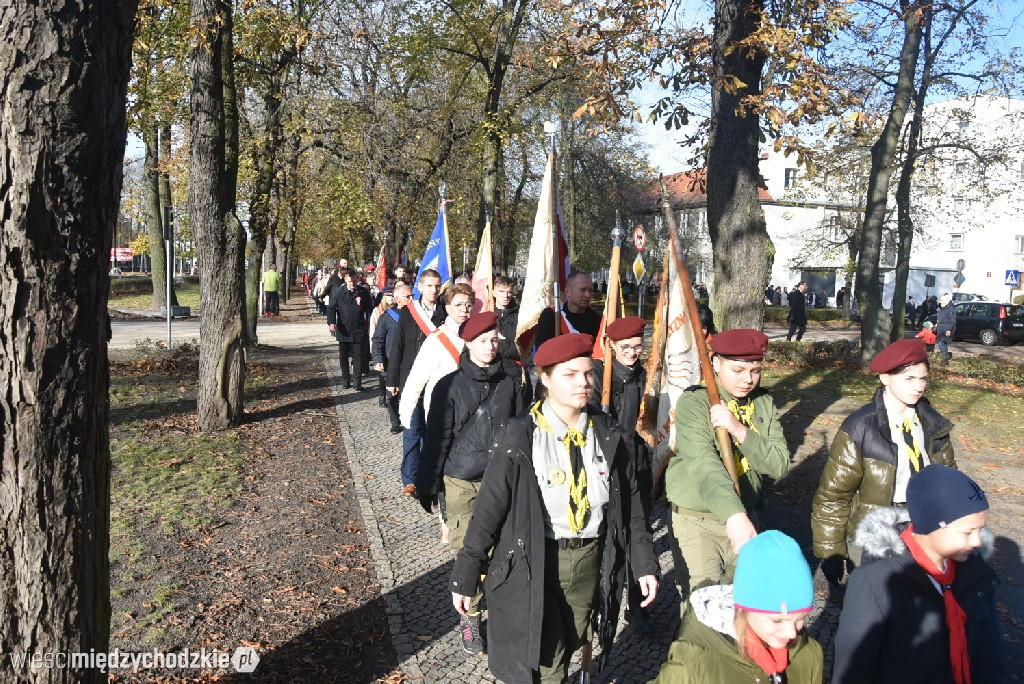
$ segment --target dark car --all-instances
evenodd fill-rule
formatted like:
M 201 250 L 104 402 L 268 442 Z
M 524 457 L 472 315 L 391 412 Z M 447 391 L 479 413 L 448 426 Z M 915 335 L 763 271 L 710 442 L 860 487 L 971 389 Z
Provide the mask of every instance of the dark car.
M 1024 306 L 1007 303 L 972 301 L 957 303 L 955 307 L 957 322 L 953 337 L 954 340 L 978 340 L 987 345 L 993 345 L 1002 340 L 1011 344 L 1024 340 Z M 935 325 L 937 315 L 932 315 L 926 319 Z

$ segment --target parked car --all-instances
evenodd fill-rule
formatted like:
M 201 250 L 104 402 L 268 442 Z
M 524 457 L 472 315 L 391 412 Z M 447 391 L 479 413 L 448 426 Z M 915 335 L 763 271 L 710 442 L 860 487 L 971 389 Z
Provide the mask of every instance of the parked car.
M 978 340 L 990 347 L 1001 340 L 1012 344 L 1024 340 L 1024 306 L 1008 303 L 977 301 L 961 302 L 955 305 L 957 320 L 953 340 Z M 931 315 L 926 319 L 936 324 L 936 315 Z
M 984 301 L 989 301 L 985 296 L 978 294 L 956 292 L 952 294 L 952 301 L 957 302 Z

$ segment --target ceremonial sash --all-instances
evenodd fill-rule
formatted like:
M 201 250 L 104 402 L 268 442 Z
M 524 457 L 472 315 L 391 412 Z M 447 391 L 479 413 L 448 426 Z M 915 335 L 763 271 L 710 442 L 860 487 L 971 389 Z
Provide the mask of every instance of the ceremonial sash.
M 441 343 L 449 353 L 458 366 L 461 354 L 461 353 L 445 333 L 443 329 L 439 328 L 432 333 L 438 337 Z
M 559 310 L 560 317 L 562 322 L 561 330 L 563 334 L 578 333 L 578 330 L 574 328 L 567 318 L 565 314 L 564 310 Z
M 421 332 L 426 336 L 434 332 L 437 328 L 430 319 L 426 317 L 421 309 L 420 303 L 413 301 L 408 308 L 410 313 Z

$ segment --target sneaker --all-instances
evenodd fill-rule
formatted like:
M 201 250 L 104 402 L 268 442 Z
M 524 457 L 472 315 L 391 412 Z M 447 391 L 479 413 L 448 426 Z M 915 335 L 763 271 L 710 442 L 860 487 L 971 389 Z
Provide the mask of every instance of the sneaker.
M 481 614 L 479 613 L 461 616 L 460 621 L 460 632 L 462 639 L 462 648 L 467 654 L 476 655 L 483 652 L 483 640 L 481 634 Z

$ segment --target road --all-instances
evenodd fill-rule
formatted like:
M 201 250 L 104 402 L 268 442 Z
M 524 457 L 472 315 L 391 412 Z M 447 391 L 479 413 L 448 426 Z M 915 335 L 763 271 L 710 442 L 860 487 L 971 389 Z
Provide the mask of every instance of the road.
M 1024 363 L 1024 344 L 1008 345 L 998 345 L 991 347 L 987 347 L 978 342 L 950 342 L 950 350 L 954 355 L 977 356 L 1012 362 Z M 859 339 L 859 329 L 818 329 L 808 328 L 804 336 L 804 341 L 826 341 L 846 339 L 853 340 Z M 785 340 L 788 328 L 765 328 L 764 332 L 772 340 Z M 906 337 L 913 337 L 916 333 L 908 332 Z

